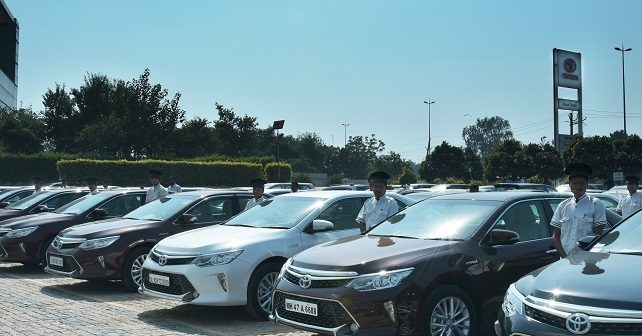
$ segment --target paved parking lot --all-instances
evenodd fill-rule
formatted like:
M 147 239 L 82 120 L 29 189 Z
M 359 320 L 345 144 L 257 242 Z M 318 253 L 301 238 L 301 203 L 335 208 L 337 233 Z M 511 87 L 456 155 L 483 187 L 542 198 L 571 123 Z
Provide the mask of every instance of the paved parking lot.
M 125 292 L 120 282 L 89 282 L 54 276 L 44 273 L 38 269 L 17 264 L 0 264 L 0 335 L 42 335 L 63 334 L 86 335 L 256 335 L 286 336 L 313 335 L 269 322 L 256 321 L 249 318 L 241 307 L 207 307 L 184 305 L 161 299 L 150 298 L 143 295 Z

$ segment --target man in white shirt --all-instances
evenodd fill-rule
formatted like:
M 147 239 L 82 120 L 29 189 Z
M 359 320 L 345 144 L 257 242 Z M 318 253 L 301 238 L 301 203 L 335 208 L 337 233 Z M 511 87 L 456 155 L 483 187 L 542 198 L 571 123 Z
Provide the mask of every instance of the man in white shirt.
M 576 163 L 569 166 L 564 170 L 569 180 L 569 185 L 574 196 L 563 201 L 557 207 L 551 220 L 550 225 L 554 227 L 553 238 L 553 242 L 561 258 L 565 258 L 574 251 L 580 249 L 577 245 L 577 241 L 586 236 L 602 234 L 603 229 L 607 222 L 604 206 L 601 201 L 586 194 L 589 179 L 592 173 L 592 169 L 587 165 L 582 163 Z
M 35 189 L 32 195 L 34 195 L 44 192 L 43 187 L 44 183 L 44 179 L 38 176 L 34 176 L 33 178 L 34 186 Z
M 387 181 L 390 177 L 386 172 L 373 172 L 369 177 L 370 186 L 375 196 L 365 202 L 356 219 L 360 227 L 361 233 L 364 233 L 372 227 L 398 212 L 398 205 L 395 199 L 385 195 L 387 188 Z
M 168 188 L 168 192 L 171 194 L 175 193 L 179 193 L 183 191 L 182 190 L 181 186 L 177 184 L 177 181 L 174 175 L 170 177 L 171 184 Z
M 264 192 L 264 186 L 266 183 L 265 179 L 258 178 L 251 180 L 252 190 L 254 198 L 250 199 L 247 203 L 244 210 L 247 210 L 255 206 L 261 202 L 267 199 L 267 198 L 263 196 Z
M 616 212 L 624 217 L 628 217 L 629 216 L 638 210 L 642 208 L 642 195 L 639 193 L 637 191 L 639 184 L 639 177 L 630 175 L 632 176 L 626 176 L 625 180 L 629 194 L 621 199 L 617 205 Z
M 97 179 L 92 177 L 86 179 L 86 181 L 91 194 L 94 195 L 98 193 L 99 193 L 99 190 L 97 188 Z
M 146 204 L 159 198 L 164 197 L 168 195 L 167 189 L 162 186 L 160 182 L 162 176 L 162 172 L 158 170 L 150 170 L 149 172 L 152 185 L 148 190 L 146 196 Z

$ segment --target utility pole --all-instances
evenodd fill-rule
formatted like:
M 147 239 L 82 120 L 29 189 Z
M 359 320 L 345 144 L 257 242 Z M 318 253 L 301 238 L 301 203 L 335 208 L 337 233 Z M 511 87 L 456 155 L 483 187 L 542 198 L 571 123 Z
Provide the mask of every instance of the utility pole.
M 346 122 L 345 122 L 340 125 L 344 126 L 344 148 L 347 144 L 347 127 L 351 125 L 350 124 Z
M 425 104 L 428 104 L 429 109 L 428 122 L 428 146 L 426 147 L 427 151 L 427 155 L 426 157 L 427 159 L 430 154 L 431 146 L 431 105 L 435 103 L 436 102 L 429 99 L 427 100 L 429 101 L 424 101 Z
M 626 119 L 626 109 L 625 88 L 625 72 L 624 57 L 624 53 L 633 49 L 631 48 L 624 48 L 623 43 L 620 49 L 620 47 L 615 47 L 614 49 L 621 52 L 622 64 L 622 86 L 623 106 L 624 128 L 624 132 L 626 136 L 627 134 Z

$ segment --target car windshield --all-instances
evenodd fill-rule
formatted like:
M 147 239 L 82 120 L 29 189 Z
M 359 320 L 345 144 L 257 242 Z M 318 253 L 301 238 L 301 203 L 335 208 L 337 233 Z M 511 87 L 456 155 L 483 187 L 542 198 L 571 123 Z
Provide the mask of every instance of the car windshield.
M 486 219 L 501 203 L 497 201 L 463 200 L 449 200 L 427 199 L 408 208 L 389 218 L 368 232 L 368 235 L 383 236 L 398 236 L 421 239 L 450 240 L 464 240 L 470 237 L 482 224 Z
M 224 224 L 234 226 L 245 226 L 267 228 L 291 228 L 295 226 L 306 216 L 316 209 L 322 206 L 326 199 L 313 197 L 288 197 L 280 196 L 262 202 L 255 206 L 241 213 Z
M 28 208 L 31 206 L 39 203 L 51 195 L 52 195 L 52 193 L 46 192 L 42 192 L 35 195 L 32 195 L 25 198 L 15 203 L 8 207 L 7 206 L 8 209 L 19 210 L 23 210 Z
M 99 205 L 99 204 L 113 196 L 113 194 L 99 193 L 95 195 L 89 194 L 84 196 L 65 205 L 54 211 L 56 213 L 73 214 L 77 215 L 82 213 L 90 209 Z
M 200 196 L 192 195 L 188 196 L 184 195 L 171 195 L 173 196 L 163 197 L 140 207 L 124 216 L 122 218 L 145 220 L 149 220 L 160 221 L 168 219 L 195 201 L 200 198 Z
M 618 226 L 610 231 L 599 239 L 599 241 L 592 247 L 591 252 L 615 253 L 628 254 L 642 254 L 642 212 L 637 212 L 637 213 L 628 218 Z

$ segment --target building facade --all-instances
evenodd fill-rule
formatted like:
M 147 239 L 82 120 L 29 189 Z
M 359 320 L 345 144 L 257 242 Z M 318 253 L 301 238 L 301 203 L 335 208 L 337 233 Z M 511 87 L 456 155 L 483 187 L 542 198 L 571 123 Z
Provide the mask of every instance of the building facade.
M 17 109 L 18 69 L 18 47 L 19 27 L 17 19 L 11 13 L 4 0 L 0 0 L 0 93 L 0 108 L 7 108 L 13 110 Z

